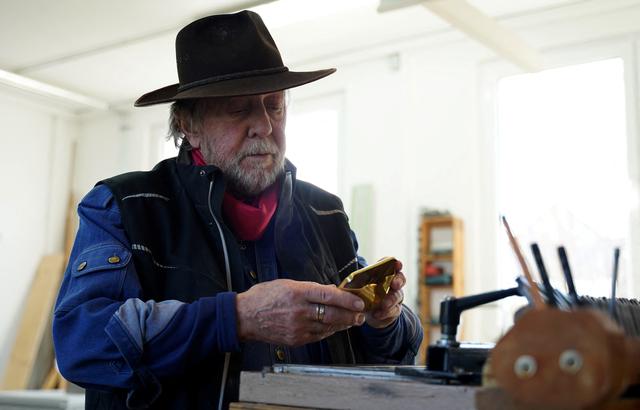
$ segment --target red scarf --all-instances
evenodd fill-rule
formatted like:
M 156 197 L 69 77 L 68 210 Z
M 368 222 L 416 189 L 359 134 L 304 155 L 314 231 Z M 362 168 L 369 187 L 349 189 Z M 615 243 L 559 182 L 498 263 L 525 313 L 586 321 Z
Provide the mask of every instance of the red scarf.
M 277 208 L 279 187 L 278 184 L 273 184 L 254 199 L 251 204 L 242 201 L 226 191 L 224 195 L 222 207 L 225 218 L 231 226 L 234 232 L 239 239 L 247 241 L 254 241 L 261 238 Z M 207 165 L 201 153 L 200 149 L 192 149 L 191 153 L 194 165 L 201 166 Z

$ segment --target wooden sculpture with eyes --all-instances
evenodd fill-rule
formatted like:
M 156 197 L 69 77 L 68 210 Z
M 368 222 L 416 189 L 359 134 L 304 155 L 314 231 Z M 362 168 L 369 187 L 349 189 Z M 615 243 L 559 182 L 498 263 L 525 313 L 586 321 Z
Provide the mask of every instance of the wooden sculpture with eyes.
M 516 402 L 532 408 L 585 409 L 601 409 L 613 402 L 632 384 L 638 384 L 640 372 L 640 340 L 626 336 L 620 327 L 603 313 L 589 308 L 581 308 L 569 311 L 545 307 L 532 309 L 524 313 L 508 333 L 503 336 L 491 353 L 489 373 L 498 385 Z

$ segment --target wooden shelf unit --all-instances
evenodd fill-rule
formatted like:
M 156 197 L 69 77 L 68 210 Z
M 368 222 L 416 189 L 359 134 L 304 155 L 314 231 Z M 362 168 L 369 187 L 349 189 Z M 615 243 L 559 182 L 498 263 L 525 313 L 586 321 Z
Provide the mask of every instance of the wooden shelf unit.
M 437 216 L 423 215 L 420 222 L 419 235 L 419 264 L 418 268 L 419 288 L 419 314 L 424 331 L 424 336 L 418 359 L 418 364 L 425 364 L 426 358 L 426 346 L 438 340 L 440 332 L 438 320 L 439 313 L 433 311 L 437 307 L 439 312 L 439 302 L 444 295 L 462 296 L 464 291 L 463 250 L 463 221 L 453 216 Z M 444 272 L 451 275 L 451 284 L 426 285 L 425 267 L 430 264 L 446 268 Z M 449 249 L 434 249 L 434 246 L 442 245 L 433 242 L 434 230 L 437 230 L 447 238 Z M 438 298 L 437 302 L 434 298 Z

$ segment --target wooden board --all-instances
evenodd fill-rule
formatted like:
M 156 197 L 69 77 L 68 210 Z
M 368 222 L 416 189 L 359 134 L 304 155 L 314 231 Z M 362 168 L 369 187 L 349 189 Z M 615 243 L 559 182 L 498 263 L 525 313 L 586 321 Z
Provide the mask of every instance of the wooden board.
M 26 299 L 14 346 L 11 352 L 1 387 L 4 390 L 13 390 L 39 388 L 49 372 L 53 359 L 53 347 L 51 335 L 51 320 L 53 308 L 65 265 L 65 256 L 61 253 L 44 256 L 41 260 Z
M 277 405 L 282 405 L 329 409 L 375 410 L 380 409 L 427 410 L 432 409 L 465 410 L 473 409 L 476 388 L 468 386 L 431 385 L 420 381 L 366 379 L 357 377 L 343 377 L 296 374 L 249 372 L 241 372 L 240 401 Z
M 307 407 L 297 407 L 277 405 L 265 404 L 260 403 L 240 402 L 230 403 L 229 409 L 232 410 L 314 410 Z
M 69 259 L 73 245 L 75 241 L 75 237 L 78 229 L 79 222 L 77 212 L 77 198 L 72 193 L 69 197 L 68 207 L 67 211 L 65 229 L 65 259 Z

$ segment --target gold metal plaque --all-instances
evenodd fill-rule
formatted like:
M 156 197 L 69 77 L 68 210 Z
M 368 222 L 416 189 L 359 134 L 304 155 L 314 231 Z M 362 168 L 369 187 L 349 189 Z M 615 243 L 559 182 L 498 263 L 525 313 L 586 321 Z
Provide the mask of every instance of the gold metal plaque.
M 353 272 L 340 283 L 339 288 L 357 295 L 365 302 L 365 311 L 375 309 L 389 291 L 391 282 L 397 272 L 396 267 L 397 260 L 393 257 L 386 257 L 373 264 Z

